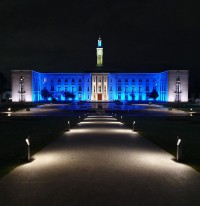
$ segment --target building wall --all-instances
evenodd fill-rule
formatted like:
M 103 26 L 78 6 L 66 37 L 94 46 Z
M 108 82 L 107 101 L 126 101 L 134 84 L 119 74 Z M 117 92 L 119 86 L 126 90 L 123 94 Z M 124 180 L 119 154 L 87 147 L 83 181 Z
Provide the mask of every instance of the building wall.
M 21 95 L 20 92 L 20 79 L 22 75 L 24 77 L 23 84 L 23 88 L 24 92 L 23 97 L 24 95 L 24 100 L 22 100 L 26 102 L 30 102 L 34 101 L 32 97 L 32 70 L 12 70 L 11 77 L 12 83 L 11 81 L 12 95 L 12 100 L 13 102 L 17 102 L 21 101 L 20 96 Z
M 115 74 L 110 74 L 109 77 L 109 100 L 128 100 L 145 101 L 149 100 L 149 94 L 154 90 L 152 89 L 156 89 L 159 94 L 160 90 L 160 74 L 158 73 L 117 73 Z M 158 97 L 158 100 L 160 100 L 160 97 Z
M 147 101 L 151 101 L 149 95 L 153 90 L 157 91 L 159 95 L 156 101 L 167 101 L 172 102 L 177 101 L 177 95 L 176 91 L 177 85 L 177 77 L 180 77 L 180 94 L 179 92 L 180 101 L 187 102 L 188 100 L 188 70 L 171 70 L 158 73 L 41 73 L 30 70 L 12 70 L 12 100 L 16 102 L 20 101 L 20 78 L 23 76 L 24 101 L 44 101 L 41 95 L 41 91 L 45 88 L 52 94 L 52 97 L 60 101 L 64 101 L 65 99 L 63 92 L 69 92 L 75 94 L 75 100 L 90 101 L 99 101 L 102 97 L 102 101 L 124 100 Z
M 180 102 L 188 102 L 188 95 L 189 77 L 189 71 L 187 70 L 169 70 L 168 73 L 168 100 L 169 102 L 173 102 L 177 101 L 176 98 L 176 81 L 177 77 L 180 77 L 180 92 L 179 94 L 180 98 Z

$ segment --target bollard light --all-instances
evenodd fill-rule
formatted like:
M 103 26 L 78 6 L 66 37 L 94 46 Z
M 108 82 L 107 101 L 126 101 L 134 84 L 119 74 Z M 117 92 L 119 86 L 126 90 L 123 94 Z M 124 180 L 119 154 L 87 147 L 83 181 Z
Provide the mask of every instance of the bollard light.
M 121 115 L 121 121 L 122 123 L 122 118 L 123 118 Z
M 135 121 L 133 121 L 133 131 L 135 131 L 135 127 L 134 129 L 135 125 L 134 127 L 135 124 Z
M 70 129 L 70 121 L 68 121 L 67 124 L 67 131 L 71 130 Z
M 177 139 L 177 153 L 176 158 L 179 163 L 182 159 L 182 142 L 180 138 L 178 136 Z
M 30 161 L 30 141 L 29 137 L 26 139 L 25 140 L 27 144 L 27 160 Z
M 25 140 L 28 146 L 30 146 L 30 142 L 28 138 Z
M 11 108 L 8 108 L 8 111 L 11 111 Z

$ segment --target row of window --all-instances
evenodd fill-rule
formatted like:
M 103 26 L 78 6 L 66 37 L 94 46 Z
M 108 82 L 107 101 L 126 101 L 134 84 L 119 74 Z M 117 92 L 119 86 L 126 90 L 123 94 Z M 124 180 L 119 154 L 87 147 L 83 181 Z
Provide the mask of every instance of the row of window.
M 50 78 L 50 82 L 64 82 L 62 81 L 67 82 L 69 82 L 69 78 L 63 78 L 65 79 L 59 78 Z M 71 81 L 73 83 L 77 82 L 82 83 L 82 79 L 80 78 L 78 79 L 72 78 Z M 43 80 L 43 84 L 44 83 L 47 81 L 46 78 Z M 87 81 L 88 83 L 89 81 L 89 77 Z
M 130 81 L 132 82 L 136 82 L 137 79 L 134 78 Z M 151 79 L 147 78 L 146 79 L 144 82 L 150 82 L 150 80 Z M 138 82 L 143 82 L 143 80 L 142 78 L 139 78 Z M 129 79 L 125 79 L 124 82 L 127 83 L 129 82 Z M 118 83 L 122 82 L 122 79 L 118 79 Z M 156 82 L 156 79 L 151 80 L 154 82 Z

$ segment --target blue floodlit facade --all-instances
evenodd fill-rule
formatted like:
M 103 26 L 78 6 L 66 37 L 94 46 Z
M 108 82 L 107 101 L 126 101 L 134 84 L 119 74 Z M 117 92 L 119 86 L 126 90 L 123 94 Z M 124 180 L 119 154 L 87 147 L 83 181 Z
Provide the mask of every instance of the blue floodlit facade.
M 188 102 L 188 80 L 189 74 L 188 70 L 170 70 L 158 73 L 115 73 L 103 72 L 101 68 L 103 67 L 103 52 L 102 41 L 99 37 L 96 52 L 97 50 L 97 64 L 98 70 L 90 73 L 42 73 L 31 70 L 12 70 L 12 100 L 15 102 L 23 101 L 31 102 L 44 101 L 42 94 L 42 90 L 46 89 L 51 95 L 50 99 L 54 98 L 60 101 L 67 101 L 64 94 L 67 92 L 74 94 L 74 100 L 79 101 L 112 101 L 116 100 L 125 101 L 151 101 L 150 94 L 153 90 L 157 90 L 158 96 L 157 101 L 168 102 Z

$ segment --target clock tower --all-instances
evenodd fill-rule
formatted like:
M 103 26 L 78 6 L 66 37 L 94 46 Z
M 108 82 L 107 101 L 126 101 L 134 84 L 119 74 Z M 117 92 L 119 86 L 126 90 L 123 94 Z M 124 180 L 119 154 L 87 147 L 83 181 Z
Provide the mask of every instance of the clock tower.
M 97 67 L 103 67 L 103 52 L 102 41 L 99 35 L 98 44 L 96 49 L 97 55 Z

